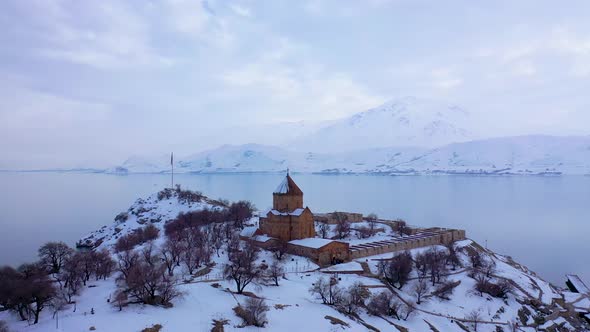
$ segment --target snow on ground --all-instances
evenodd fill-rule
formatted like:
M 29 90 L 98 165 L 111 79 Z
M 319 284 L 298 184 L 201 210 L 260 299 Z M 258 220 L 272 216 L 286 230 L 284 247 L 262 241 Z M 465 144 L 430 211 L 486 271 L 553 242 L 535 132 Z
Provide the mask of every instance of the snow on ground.
M 30 326 L 25 322 L 20 322 L 8 312 L 0 312 L 0 320 L 6 320 L 13 331 L 37 332 L 42 331 L 65 331 L 69 332 L 88 331 L 92 326 L 98 331 L 137 331 L 155 324 L 163 325 L 163 331 L 210 331 L 214 320 L 227 319 L 229 324 L 225 326 L 225 331 L 368 331 L 365 326 L 331 306 L 324 305 L 308 291 L 319 278 L 336 277 L 339 286 L 345 289 L 358 282 L 368 287 L 372 295 L 391 289 L 375 276 L 344 273 L 354 271 L 362 272 L 361 263 L 367 263 L 372 273 L 377 273 L 378 260 L 392 258 L 392 253 L 367 257 L 320 270 L 318 265 L 303 257 L 286 254 L 282 261 L 285 273 L 278 287 L 265 280 L 249 285 L 245 290 L 265 299 L 270 308 L 267 315 L 268 324 L 264 329 L 250 327 L 240 328 L 241 320 L 233 313 L 232 308 L 246 300 L 246 296 L 232 293 L 236 285 L 231 281 L 221 280 L 223 266 L 227 261 L 227 256 L 222 248 L 219 256 L 213 255 L 214 266 L 208 274 L 194 278 L 186 278 L 188 283 L 183 283 L 178 286 L 185 294 L 183 298 L 175 300 L 173 309 L 133 304 L 120 311 L 107 301 L 114 294 L 116 274 L 106 281 L 91 282 L 76 299 L 75 312 L 72 306 L 59 313 L 59 329 L 55 328 L 56 323 L 49 308 L 42 312 L 39 324 Z M 407 328 L 411 332 L 431 331 L 431 326 L 438 331 L 453 332 L 465 332 L 454 320 L 463 318 L 476 309 L 484 320 L 496 323 L 478 326 L 478 332 L 495 332 L 497 324 L 518 320 L 518 311 L 524 306 L 518 302 L 531 299 L 517 289 L 505 299 L 497 299 L 474 291 L 475 280 L 468 275 L 468 259 L 466 251 L 478 247 L 470 240 L 457 242 L 457 248 L 466 248 L 458 253 L 464 267 L 450 272 L 446 281 L 459 283 L 448 300 L 438 298 L 431 295 L 436 286 L 429 285 L 428 293 L 418 306 L 413 289 L 418 281 L 416 270 L 411 273 L 409 282 L 400 290 L 395 290 L 395 296 L 416 307 L 417 311 L 406 320 L 397 320 L 392 317 L 382 318 L 368 315 L 363 309 L 358 316 L 365 322 L 382 331 L 398 331 L 394 325 Z M 160 200 L 154 195 L 145 200 L 138 200 L 127 212 L 127 218 L 91 234 L 93 242 L 102 239 L 102 246 L 110 246 L 118 236 L 151 222 L 161 228 L 166 220 L 174 218 L 181 212 L 206 208 L 216 208 L 216 202 L 205 200 L 194 203 L 179 202 L 175 197 Z M 496 263 L 495 275 L 514 281 L 535 299 L 540 296 L 544 303 L 551 303 L 553 298 L 562 296 L 553 287 L 524 268 L 503 256 L 484 251 L 486 256 Z M 574 303 L 576 308 L 590 308 L 590 300 L 582 295 L 563 291 L 565 302 Z M 262 250 L 256 263 L 270 264 L 274 258 L 274 253 Z M 561 318 L 557 317 L 545 325 L 550 326 L 556 323 L 570 324 Z M 347 326 L 332 324 L 325 316 L 332 316 Z M 428 247 L 411 250 L 413 256 L 432 248 Z M 304 242 L 323 243 L 330 240 L 309 239 Z M 367 240 L 373 241 L 382 236 L 392 235 L 380 233 Z M 354 241 L 354 234 L 344 241 Z M 447 250 L 442 246 L 433 246 L 439 250 Z M 530 315 L 527 322 L 534 321 Z M 524 305 L 529 310 L 533 311 L 532 307 Z M 534 329 L 522 328 L 526 332 Z M 155 244 L 162 243 L 162 237 Z
M 362 272 L 363 270 L 362 266 L 357 262 L 347 262 L 349 263 L 344 263 L 331 266 L 321 269 L 322 272 Z

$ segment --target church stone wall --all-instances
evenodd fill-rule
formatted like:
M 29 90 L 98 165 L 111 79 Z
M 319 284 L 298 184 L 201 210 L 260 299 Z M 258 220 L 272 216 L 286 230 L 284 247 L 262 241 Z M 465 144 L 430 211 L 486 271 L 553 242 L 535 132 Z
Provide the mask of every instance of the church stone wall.
M 303 208 L 303 196 L 301 195 L 277 194 L 273 194 L 273 209 L 283 212 L 290 212 L 298 208 Z
M 315 231 L 313 219 L 313 215 L 308 209 L 299 216 L 292 216 L 274 215 L 270 212 L 267 217 L 260 217 L 260 229 L 262 233 L 281 240 L 287 242 L 292 240 L 313 237 L 315 237 Z

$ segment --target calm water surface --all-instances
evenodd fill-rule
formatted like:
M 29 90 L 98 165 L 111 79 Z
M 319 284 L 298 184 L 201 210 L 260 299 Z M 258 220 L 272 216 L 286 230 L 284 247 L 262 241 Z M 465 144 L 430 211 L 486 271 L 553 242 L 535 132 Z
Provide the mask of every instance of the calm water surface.
M 510 255 L 550 281 L 562 286 L 564 273 L 577 273 L 590 282 L 590 177 L 491 177 L 445 176 L 397 177 L 361 175 L 347 175 L 335 176 L 294 174 L 294 178 L 305 193 L 304 201 L 315 213 L 341 210 L 367 213 L 374 212 L 385 218 L 403 218 L 413 225 L 454 227 L 466 229 L 469 237 L 498 252 Z M 62 240 L 71 244 L 87 233 L 111 222 L 118 212 L 126 210 L 135 199 L 154 193 L 170 183 L 169 175 L 137 175 L 121 176 L 97 174 L 57 173 L 9 173 L 0 173 L 0 264 L 17 264 L 35 259 L 37 246 L 49 240 Z M 226 198 L 231 200 L 248 199 L 261 209 L 271 206 L 271 193 L 282 179 L 282 174 L 234 174 L 230 175 L 176 175 L 176 180 L 184 186 L 204 193 L 213 198 Z

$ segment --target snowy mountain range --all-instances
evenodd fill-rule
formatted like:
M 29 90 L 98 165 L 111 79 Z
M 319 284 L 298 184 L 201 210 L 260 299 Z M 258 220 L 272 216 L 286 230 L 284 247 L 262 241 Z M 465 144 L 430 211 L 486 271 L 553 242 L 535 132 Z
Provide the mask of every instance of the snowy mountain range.
M 531 175 L 590 174 L 590 136 L 558 136 L 536 135 L 493 138 L 484 138 L 474 135 L 481 127 L 467 110 L 450 103 L 412 97 L 406 97 L 390 101 L 378 107 L 338 120 L 319 123 L 287 122 L 229 129 L 232 143 L 213 149 L 183 156 L 175 156 L 175 173 L 281 172 L 289 168 L 295 172 L 333 174 L 362 173 L 401 175 L 436 174 L 521 174 Z M 170 173 L 170 154 L 151 156 L 134 156 L 106 170 L 90 169 L 102 172 L 119 174 L 138 173 Z M 263 143 L 240 144 L 246 141 Z
M 511 174 L 534 175 L 590 174 L 590 136 L 559 137 L 549 136 L 520 136 L 479 140 L 450 144 L 436 148 L 412 147 L 390 147 L 331 153 L 300 152 L 272 146 L 253 144 L 235 146 L 227 145 L 187 157 L 175 162 L 175 171 L 183 173 L 227 173 L 250 172 L 283 172 L 289 167 L 293 172 L 335 174 L 359 173 L 402 175 L 437 174 L 479 174 L 506 175 Z M 169 158 L 166 162 L 153 162 L 139 163 L 137 158 L 133 158 L 108 172 L 126 172 L 130 173 L 153 172 L 170 172 Z
M 290 142 L 287 147 L 297 151 L 338 152 L 370 148 L 415 146 L 422 147 L 436 147 L 455 142 L 469 141 L 475 137 L 468 128 L 470 124 L 470 113 L 458 106 L 437 101 L 408 97 L 390 101 L 380 106 L 331 123 L 308 135 L 302 136 Z

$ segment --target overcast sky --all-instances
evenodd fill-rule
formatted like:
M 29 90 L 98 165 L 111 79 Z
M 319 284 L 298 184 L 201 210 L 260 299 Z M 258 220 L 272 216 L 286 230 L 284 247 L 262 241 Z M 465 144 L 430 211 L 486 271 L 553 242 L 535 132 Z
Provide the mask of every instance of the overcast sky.
M 223 138 L 211 138 L 213 134 L 237 135 L 234 128 L 285 121 L 320 121 L 338 118 L 373 107 L 388 100 L 408 95 L 445 100 L 468 109 L 483 127 L 476 130 L 498 131 L 498 135 L 526 133 L 590 134 L 590 1 L 437 1 L 404 0 L 200 1 L 181 0 L 159 1 L 97 1 L 3 0 L 0 6 L 0 168 L 13 168 L 96 165 L 101 166 L 119 162 L 131 155 L 150 154 L 173 150 L 185 154 L 223 143 Z

